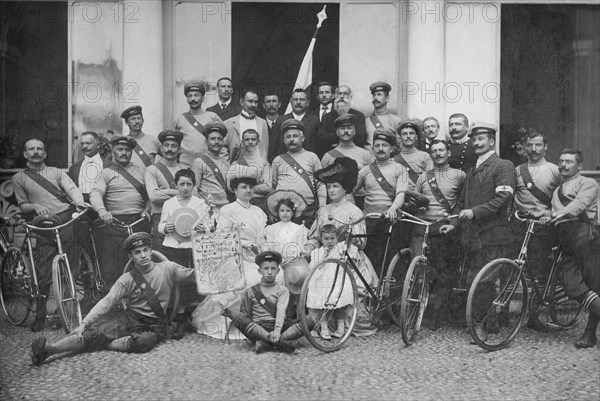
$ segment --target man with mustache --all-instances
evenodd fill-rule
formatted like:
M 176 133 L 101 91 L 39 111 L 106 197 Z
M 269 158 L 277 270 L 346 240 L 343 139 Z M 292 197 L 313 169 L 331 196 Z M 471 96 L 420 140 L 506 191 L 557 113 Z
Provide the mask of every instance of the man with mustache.
M 451 154 L 449 161 L 451 167 L 460 169 L 467 172 L 474 166 L 478 157 L 473 146 L 473 142 L 468 134 L 468 118 L 462 113 L 451 114 L 449 121 L 450 150 Z
M 190 110 L 177 116 L 172 125 L 173 129 L 180 131 L 183 135 L 181 146 L 180 164 L 184 167 L 190 167 L 193 161 L 207 150 L 206 139 L 202 133 L 204 126 L 210 122 L 222 122 L 221 118 L 213 112 L 202 110 L 201 106 L 206 92 L 206 83 L 199 81 L 192 81 L 185 84 L 184 91 Z
M 546 135 L 533 131 L 527 135 L 526 144 L 528 162 L 520 165 L 516 168 L 517 182 L 515 197 L 515 206 L 517 210 L 531 213 L 535 218 L 552 215 L 551 198 L 553 193 L 562 181 L 558 166 L 545 160 L 545 154 L 547 150 L 547 141 Z M 548 256 L 551 254 L 552 248 L 556 243 L 556 235 L 552 226 L 536 226 L 535 231 L 530 240 L 528 250 L 527 261 L 529 272 L 539 279 L 540 285 L 544 285 L 549 273 L 550 265 Z M 519 250 L 528 225 L 512 218 L 511 225 L 515 240 L 515 253 Z M 535 329 L 544 329 L 535 324 L 535 320 L 530 320 Z
M 493 259 L 511 256 L 511 238 L 508 223 L 508 219 L 516 185 L 516 172 L 512 163 L 499 157 L 494 150 L 497 129 L 494 125 L 487 123 L 474 123 L 469 136 L 473 142 L 474 151 L 477 156 L 476 164 L 467 173 L 466 179 L 454 212 L 459 214 L 458 218 L 460 222 L 461 232 L 461 242 L 466 253 L 470 270 L 467 278 L 469 285 L 480 269 Z M 494 294 L 493 283 L 490 283 L 489 295 Z M 482 330 L 498 330 L 494 327 L 481 327 Z
M 338 146 L 328 152 L 322 157 L 321 162 L 324 168 L 334 163 L 336 158 L 344 157 L 348 157 L 356 161 L 359 170 L 364 167 L 370 164 L 375 160 L 372 152 L 356 145 L 354 139 L 356 136 L 356 115 L 348 113 L 341 116 L 337 117 L 333 123 L 336 128 L 337 137 L 339 138 L 339 142 Z M 363 188 L 354 197 L 352 193 L 346 194 L 349 200 L 362 210 L 364 207 L 364 199 L 365 193 Z
M 63 170 L 45 165 L 47 154 L 45 143 L 37 139 L 28 139 L 23 146 L 23 155 L 27 162 L 26 169 L 17 173 L 12 178 L 15 196 L 21 212 L 33 214 L 37 217 L 52 216 L 56 219 L 57 225 L 70 220 L 73 210 L 71 203 L 80 208 L 90 207 L 84 201 L 84 197 L 80 190 Z M 36 265 L 39 290 L 42 297 L 37 309 L 34 321 L 30 327 L 32 331 L 39 331 L 43 330 L 46 318 L 46 303 L 52 281 L 52 261 L 58 250 L 53 235 L 40 235 L 37 240 L 36 251 L 37 261 Z M 79 268 L 76 262 L 75 254 L 78 249 L 74 235 L 73 224 L 62 229 L 60 233 L 64 248 L 67 252 L 72 270 Z
M 355 129 L 354 143 L 359 147 L 364 147 L 366 139 L 365 117 L 363 113 L 351 107 L 352 95 L 352 91 L 350 87 L 346 85 L 340 85 L 335 91 L 334 103 L 332 111 L 325 115 L 321 123 L 317 140 L 317 154 L 320 158 L 327 152 L 337 146 L 339 139 L 337 132 L 337 128 L 334 123 L 337 118 L 347 114 L 351 114 L 355 116 L 355 121 L 354 125 Z
M 116 136 L 111 139 L 114 162 L 102 170 L 101 178 L 97 181 L 90 195 L 90 202 L 104 224 L 103 226 L 93 232 L 94 238 L 97 245 L 99 264 L 104 279 L 109 289 L 122 273 L 127 260 L 121 249 L 123 242 L 127 237 L 127 230 L 112 224 L 116 220 L 129 225 L 144 215 L 149 219 L 133 227 L 136 232 L 150 232 L 150 205 L 144 179 L 145 170 L 131 163 L 132 152 L 136 145 L 134 139 L 124 136 Z
M 317 99 L 319 104 L 316 108 L 310 111 L 310 114 L 316 115 L 321 123 L 327 115 L 333 111 L 334 92 L 334 88 L 332 84 L 326 81 L 321 81 L 318 85 Z
M 391 158 L 391 150 L 397 141 L 392 131 L 377 130 L 373 137 L 373 150 L 375 158 L 374 162 L 360 169 L 356 186 L 353 192 L 357 195 L 362 188 L 365 192 L 364 213 L 387 213 L 391 220 L 395 219 L 396 211 L 404 205 L 405 194 L 409 186 L 408 170 Z M 385 237 L 373 237 L 368 239 L 367 244 L 364 250 L 371 261 L 376 264 L 381 260 L 385 246 Z M 388 220 L 367 219 L 367 233 L 380 234 L 386 232 L 390 224 Z M 388 255 L 393 255 L 390 249 Z
M 86 202 L 89 202 L 89 195 L 93 187 L 94 183 L 98 180 L 102 170 L 109 162 L 102 158 L 99 152 L 99 148 L 100 136 L 95 132 L 87 131 L 80 134 L 80 145 L 81 149 L 84 154 L 84 158 L 70 166 L 68 172 L 69 176 L 82 192 Z
M 296 223 L 302 223 L 303 219 L 306 227 L 310 228 L 315 218 L 319 205 L 325 205 L 327 197 L 325 185 L 315 179 L 314 173 L 322 168 L 321 163 L 315 153 L 303 148 L 305 125 L 300 121 L 292 118 L 284 121 L 280 126 L 287 152 L 276 157 L 272 163 L 273 185 L 273 190 L 282 189 L 288 189 L 295 190 L 303 196 L 308 205 L 300 219 L 292 219 Z
M 566 294 L 581 303 L 588 309 L 589 315 L 587 325 L 582 336 L 574 345 L 578 348 L 587 348 L 594 347 L 597 342 L 596 331 L 600 317 L 600 254 L 598 227 L 595 223 L 598 217 L 598 183 L 592 178 L 583 177 L 580 173 L 583 167 L 583 156 L 581 151 L 569 148 L 561 151 L 559 159 L 559 169 L 563 182 L 553 193 L 551 202 L 552 206 L 552 216 L 545 216 L 540 219 L 543 223 L 555 225 L 559 240 L 563 248 L 563 273 L 562 278 Z
M 428 152 L 433 141 L 437 138 L 439 133 L 440 125 L 439 121 L 433 116 L 429 116 L 424 119 L 422 124 L 424 137 L 422 140 L 419 140 L 418 149 L 424 151 Z
M 286 153 L 287 149 L 283 139 L 283 133 L 282 124 L 287 120 L 294 119 L 303 122 L 303 148 L 308 151 L 317 153 L 317 137 L 320 123 L 317 116 L 307 112 L 309 104 L 308 95 L 305 90 L 301 88 L 296 88 L 292 94 L 290 101 L 292 105 L 292 112 L 278 118 L 274 125 L 272 137 L 277 141 L 274 145 L 274 155 L 272 154 L 273 159 L 278 155 Z
M 144 180 L 151 206 L 152 222 L 153 249 L 162 252 L 162 245 L 164 238 L 164 234 L 157 229 L 161 219 L 162 207 L 165 201 L 166 201 L 179 193 L 174 179 L 176 172 L 182 168 L 178 161 L 183 134 L 176 130 L 164 130 L 159 133 L 158 138 L 161 144 L 162 152 L 162 157 L 161 161 L 155 163 L 146 169 Z
M 387 106 L 389 99 L 389 93 L 391 90 L 391 85 L 385 82 L 379 81 L 370 84 L 370 89 L 372 96 L 372 103 L 374 107 L 374 112 L 365 122 L 367 136 L 366 141 L 365 148 L 371 149 L 372 147 L 374 134 L 377 129 L 387 129 L 394 133 L 401 122 L 401 118 L 391 113 L 387 110 Z
M 144 169 L 154 163 L 156 155 L 160 153 L 160 146 L 159 142 L 155 136 L 145 134 L 142 130 L 144 122 L 141 106 L 137 105 L 128 108 L 122 112 L 121 116 L 125 121 L 129 128 L 129 137 L 135 140 L 137 146 L 133 149 L 132 158 L 132 163 Z
M 242 108 L 241 105 L 233 101 L 233 84 L 231 79 L 227 77 L 222 77 L 217 81 L 216 86 L 218 93 L 218 100 L 216 104 L 206 109 L 206 111 L 213 112 L 219 116 L 224 121 L 237 115 L 241 112 Z
M 242 133 L 248 130 L 255 130 L 259 135 L 259 140 L 257 149 L 259 157 L 266 159 L 268 155 L 269 147 L 269 140 L 268 127 L 266 121 L 255 114 L 258 108 L 259 97 L 257 93 L 254 89 L 246 89 L 243 93 L 240 102 L 242 109 L 239 115 L 233 117 L 225 121 L 225 125 L 227 128 L 227 135 L 224 141 L 224 145 L 229 151 L 229 162 L 232 163 L 242 156 L 240 153 L 244 151 L 242 144 Z
M 432 161 L 430 157 L 427 153 L 417 149 L 417 144 L 420 134 L 420 124 L 414 120 L 409 120 L 400 124 L 396 132 L 396 137 L 401 149 L 399 154 L 394 157 L 395 161 L 403 165 L 408 170 L 409 178 L 415 184 L 419 176 L 427 168 L 432 166 Z
M 461 169 L 454 169 L 449 166 L 448 160 L 450 156 L 449 145 L 446 141 L 434 139 L 429 149 L 433 167 L 420 174 L 415 186 L 415 191 L 427 197 L 429 204 L 425 210 L 419 209 L 417 217 L 430 222 L 436 222 L 452 214 L 462 189 L 466 175 Z M 446 221 L 435 225 L 430 228 L 430 250 L 435 252 L 429 257 L 435 270 L 432 274 L 431 297 L 429 307 L 432 312 L 431 321 L 428 314 L 426 314 L 426 324 L 435 330 L 447 321 L 448 315 L 449 294 L 460 256 L 460 245 L 455 235 L 455 226 Z M 414 225 L 411 232 L 411 239 L 410 243 L 411 257 L 421 254 L 425 227 Z

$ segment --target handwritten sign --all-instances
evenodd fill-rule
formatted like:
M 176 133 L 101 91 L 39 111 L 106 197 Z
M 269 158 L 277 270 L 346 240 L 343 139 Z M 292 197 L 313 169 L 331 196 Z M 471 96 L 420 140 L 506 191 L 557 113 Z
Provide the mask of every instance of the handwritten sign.
M 194 266 L 195 268 L 197 289 L 198 293 L 202 295 L 217 294 L 242 289 L 246 286 L 242 263 L 239 233 L 237 229 L 205 234 L 194 234 L 192 238 Z

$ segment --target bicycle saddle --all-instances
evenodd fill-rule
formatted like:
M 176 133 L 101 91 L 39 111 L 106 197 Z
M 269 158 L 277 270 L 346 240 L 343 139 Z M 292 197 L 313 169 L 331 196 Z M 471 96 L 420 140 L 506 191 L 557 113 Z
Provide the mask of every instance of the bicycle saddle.
M 57 217 L 53 215 L 43 214 L 44 215 L 39 215 L 34 218 L 32 222 L 32 225 L 42 228 L 48 228 L 56 226 L 61 224 L 60 220 Z

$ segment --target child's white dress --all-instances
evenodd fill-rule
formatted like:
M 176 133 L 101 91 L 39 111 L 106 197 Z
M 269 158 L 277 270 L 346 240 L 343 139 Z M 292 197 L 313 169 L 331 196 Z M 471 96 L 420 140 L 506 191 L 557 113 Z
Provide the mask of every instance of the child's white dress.
M 307 302 L 307 307 L 311 309 L 331 309 L 333 306 L 326 306 L 326 303 L 335 303 L 335 309 L 354 303 L 354 299 L 350 280 L 339 265 L 332 263 L 328 263 L 320 266 L 311 278 L 308 289 Z M 317 248 L 311 252 L 311 269 L 320 264 L 321 261 L 332 258 L 339 259 L 342 255 L 343 243 L 339 243 L 329 254 L 324 247 Z M 332 292 L 332 289 L 335 279 L 335 286 Z M 337 281 L 336 278 L 336 269 L 337 271 Z

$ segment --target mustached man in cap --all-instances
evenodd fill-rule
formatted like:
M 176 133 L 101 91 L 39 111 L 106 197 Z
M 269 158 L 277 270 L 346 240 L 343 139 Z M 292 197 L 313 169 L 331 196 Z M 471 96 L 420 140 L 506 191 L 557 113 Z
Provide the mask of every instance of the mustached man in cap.
M 513 164 L 509 161 L 501 159 L 495 152 L 496 136 L 497 129 L 494 125 L 487 123 L 474 123 L 469 135 L 472 139 L 475 152 L 478 158 L 474 167 L 469 170 L 454 212 L 459 214 L 461 233 L 461 241 L 470 267 L 468 280 L 469 284 L 481 268 L 493 259 L 511 256 L 511 238 L 508 220 L 516 184 L 516 172 Z M 494 291 L 492 282 L 488 296 L 493 296 Z M 489 328 L 482 327 L 482 331 Z
M 400 147 L 400 152 L 394 158 L 394 160 L 404 166 L 408 171 L 410 180 L 415 183 L 421 173 L 428 169 L 432 169 L 432 161 L 428 153 L 418 150 L 417 145 L 420 137 L 421 125 L 420 121 L 414 120 L 408 120 L 402 122 L 399 126 L 396 132 L 397 143 Z
M 255 342 L 255 352 L 260 353 L 274 348 L 289 353 L 294 353 L 296 346 L 293 341 L 303 337 L 303 332 L 299 322 L 286 318 L 286 311 L 289 301 L 290 293 L 284 284 L 277 282 L 276 278 L 280 270 L 279 266 L 283 258 L 278 252 L 266 251 L 257 255 L 255 259 L 261 278 L 260 283 L 253 286 L 244 292 L 239 313 L 234 312 L 224 306 L 221 313 L 225 316 L 231 318 L 238 329 L 249 339 Z
M 373 135 L 373 150 L 375 157 L 375 161 L 359 170 L 357 185 L 354 191 L 355 195 L 361 189 L 365 190 L 364 213 L 387 213 L 392 220 L 396 217 L 397 210 L 403 206 L 407 189 L 408 190 L 410 181 L 407 169 L 391 158 L 392 147 L 397 143 L 393 131 L 379 130 Z M 374 237 L 368 240 L 364 251 L 370 259 L 377 261 L 381 260 L 384 251 L 385 239 Z M 377 220 L 370 219 L 366 220 L 367 232 L 384 233 L 388 228 L 389 222 L 385 220 Z
M 201 106 L 206 92 L 206 83 L 201 81 L 192 81 L 184 84 L 184 92 L 189 106 L 189 110 L 177 116 L 173 124 L 173 129 L 178 130 L 183 133 L 183 138 L 181 146 L 180 164 L 185 167 L 190 167 L 194 160 L 207 151 L 206 139 L 203 133 L 204 126 L 210 122 L 222 122 L 221 118 L 213 112 L 203 110 Z
M 135 233 L 125 239 L 121 247 L 133 261 L 133 268 L 121 275 L 108 294 L 100 300 L 72 333 L 55 343 L 49 344 L 44 336 L 34 340 L 31 346 L 31 361 L 36 365 L 43 363 L 49 356 L 67 352 L 89 352 L 107 349 L 108 350 L 133 353 L 144 353 L 150 351 L 156 344 L 170 337 L 170 324 L 166 315 L 174 286 L 182 282 L 193 282 L 195 270 L 185 268 L 171 261 L 156 263 L 151 261 L 151 239 L 149 233 Z M 126 304 L 126 309 L 114 309 L 123 299 Z
M 161 145 L 162 159 L 147 168 L 145 174 L 145 185 L 151 205 L 152 223 L 153 249 L 161 251 L 164 235 L 158 229 L 158 225 L 161 219 L 162 206 L 165 202 L 178 194 L 177 187 L 175 181 L 175 174 L 183 167 L 178 163 L 183 135 L 179 130 L 162 130 L 157 137 Z
M 273 175 L 273 189 L 287 189 L 294 190 L 302 195 L 308 204 L 303 217 L 307 228 L 311 226 L 319 206 L 326 204 L 326 187 L 315 179 L 314 173 L 323 167 L 316 154 L 303 148 L 305 126 L 301 121 L 293 119 L 285 120 L 281 125 L 281 130 L 284 142 L 287 152 L 280 155 L 275 158 L 272 165 Z M 299 223 L 302 221 L 295 221 L 293 222 Z
M 339 143 L 336 147 L 323 155 L 321 162 L 324 168 L 334 163 L 337 158 L 346 157 L 353 159 L 357 164 L 359 170 L 364 167 L 370 164 L 375 160 L 372 152 L 356 145 L 355 141 L 356 135 L 356 129 L 357 119 L 355 115 L 351 114 L 346 114 L 337 117 L 333 123 Z M 354 197 L 351 192 L 348 195 L 348 199 L 362 209 L 364 206 L 364 190 L 362 190 Z
M 371 149 L 373 145 L 375 131 L 379 129 L 387 129 L 394 133 L 401 122 L 401 118 L 389 112 L 387 106 L 389 99 L 389 93 L 391 90 L 391 85 L 382 81 L 378 81 L 370 84 L 370 90 L 372 97 L 372 103 L 374 107 L 374 111 L 365 121 L 367 135 L 365 148 Z
M 191 167 L 196 177 L 198 194 L 205 199 L 210 206 L 216 208 L 217 212 L 223 206 L 235 199 L 227 184 L 226 177 L 230 164 L 227 156 L 222 153 L 225 138 L 227 134 L 227 127 L 221 122 L 214 121 L 206 124 L 203 128 L 202 133 L 206 141 L 207 150 L 198 156 L 193 162 Z
M 145 134 L 142 130 L 144 122 L 141 106 L 137 105 L 128 108 L 122 112 L 121 116 L 129 128 L 129 137 L 135 140 L 136 145 L 133 150 L 132 159 L 131 158 L 132 163 L 143 169 L 146 168 L 154 163 L 156 155 L 160 153 L 161 148 L 159 142 L 155 136 Z
M 23 155 L 27 162 L 26 170 L 16 173 L 12 178 L 15 196 L 21 212 L 34 214 L 38 218 L 47 215 L 56 217 L 59 225 L 69 220 L 73 211 L 71 205 L 72 203 L 81 208 L 88 206 L 84 201 L 83 194 L 67 174 L 58 168 L 47 166 L 45 162 L 47 155 L 45 143 L 37 139 L 28 139 L 23 146 Z M 39 289 L 42 296 L 36 312 L 35 320 L 30 328 L 34 331 L 41 331 L 44 327 L 46 316 L 46 302 L 52 280 L 52 260 L 58 251 L 54 238 L 41 235 L 38 240 L 36 249 L 38 260 L 36 264 Z M 61 238 L 69 256 L 70 266 L 74 269 L 78 268 L 74 252 L 77 248 L 74 236 L 73 225 L 61 229 Z
M 142 216 L 146 216 L 148 220 L 135 226 L 133 230 L 150 232 L 150 204 L 145 186 L 144 171 L 139 167 L 131 163 L 132 152 L 135 147 L 135 140 L 125 136 L 114 136 L 111 141 L 114 162 L 102 170 L 101 178 L 97 182 L 90 195 L 90 203 L 105 225 L 94 231 L 93 235 L 98 248 L 99 265 L 102 270 L 102 275 L 109 289 L 124 269 L 127 260 L 121 249 L 121 245 L 127 236 L 127 232 L 125 228 L 118 227 L 112 224 L 115 219 L 125 224 L 129 224 L 137 220 Z
M 253 89 L 249 88 L 244 91 L 240 102 L 242 109 L 239 114 L 225 121 L 225 125 L 227 128 L 227 135 L 224 146 L 229 150 L 229 160 L 231 164 L 243 156 L 244 149 L 242 135 L 246 130 L 253 130 L 258 133 L 259 137 L 256 147 L 257 155 L 266 160 L 269 148 L 269 140 L 268 127 L 265 120 L 256 115 L 258 107 L 259 99 L 257 92 Z
M 224 121 L 239 114 L 242 108 L 237 102 L 233 101 L 233 84 L 231 79 L 227 77 L 222 77 L 216 82 L 216 87 L 218 94 L 218 102 L 205 110 L 215 113 Z
M 253 197 L 250 202 L 254 205 L 259 207 L 265 214 L 269 213 L 266 204 L 265 198 L 272 190 L 272 173 L 271 166 L 260 154 L 258 147 L 260 143 L 260 138 L 259 134 L 256 130 L 249 128 L 242 133 L 241 153 L 239 158 L 232 163 L 227 173 L 227 179 L 229 183 L 233 177 L 245 176 L 255 178 L 257 183 L 254 189 Z

